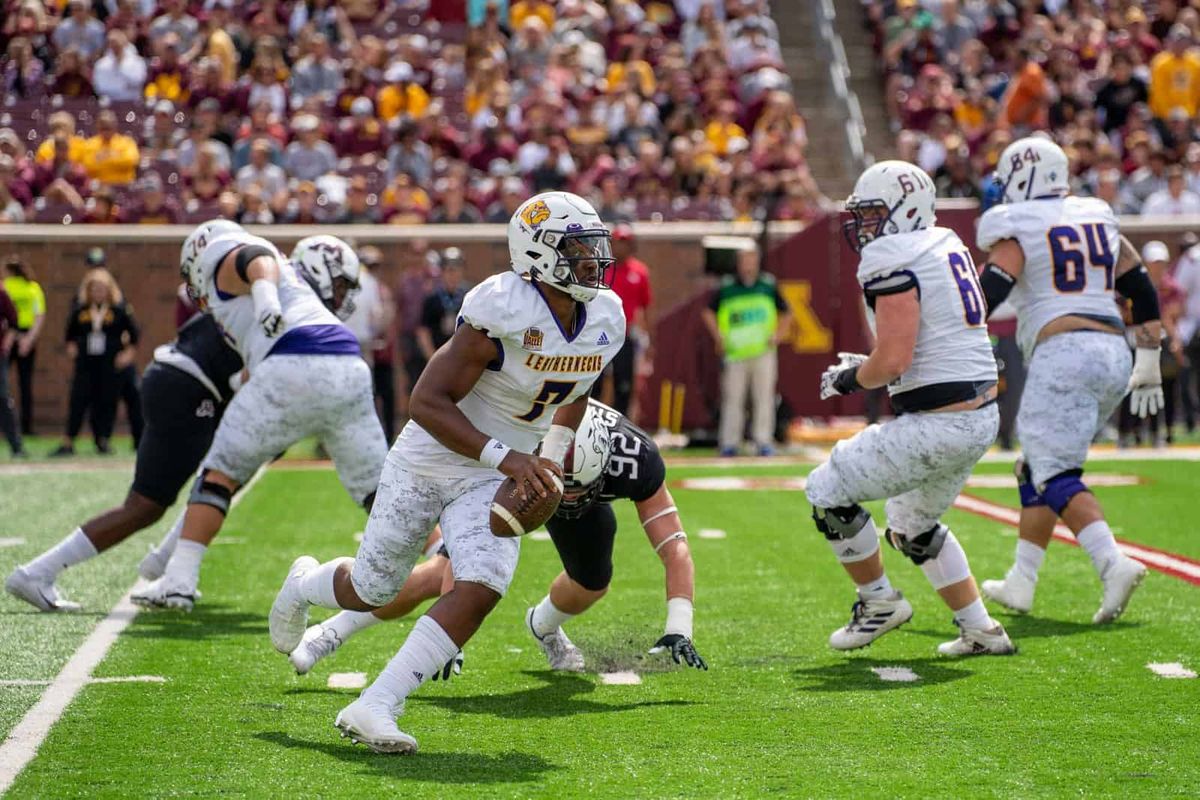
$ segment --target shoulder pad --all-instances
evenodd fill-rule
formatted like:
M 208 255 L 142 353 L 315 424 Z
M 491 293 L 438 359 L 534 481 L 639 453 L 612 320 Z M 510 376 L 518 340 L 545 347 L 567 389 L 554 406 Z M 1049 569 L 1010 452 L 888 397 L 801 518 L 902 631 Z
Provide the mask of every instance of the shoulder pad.
M 1011 213 L 1011 209 L 1005 205 L 999 205 L 993 207 L 983 214 L 980 220 L 976 236 L 978 247 L 982 250 L 990 250 L 997 243 L 1005 239 L 1016 238 L 1016 227 Z

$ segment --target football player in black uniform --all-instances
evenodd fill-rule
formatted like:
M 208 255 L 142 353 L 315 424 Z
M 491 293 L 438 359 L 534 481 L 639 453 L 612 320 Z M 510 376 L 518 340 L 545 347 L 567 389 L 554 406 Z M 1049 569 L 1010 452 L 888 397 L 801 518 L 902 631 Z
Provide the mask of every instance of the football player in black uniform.
M 676 507 L 665 485 L 665 465 L 654 441 L 620 413 L 592 399 L 564 466 L 566 491 L 558 511 L 546 525 L 565 569 L 553 581 L 546 597 L 525 613 L 526 627 L 538 642 L 553 670 L 583 671 L 586 662 L 581 652 L 564 633 L 561 625 L 595 605 L 607 592 L 613 572 L 612 555 L 617 525 L 611 502 L 622 499 L 633 500 L 650 543 L 665 567 L 667 617 L 663 635 L 654 643 L 650 653 L 668 652 L 676 663 L 708 669 L 693 643 L 694 566 Z M 448 564 L 443 551 L 414 569 L 409 579 L 393 602 L 373 612 L 344 611 L 324 622 L 310 627 L 290 659 L 299 673 L 304 674 L 320 659 L 332 653 L 356 632 L 384 620 L 402 617 L 441 591 Z M 443 679 L 461 668 L 461 654 L 442 670 Z
M 157 522 L 173 503 L 186 482 L 194 476 L 212 440 L 224 409 L 240 383 L 244 363 L 211 316 L 197 312 L 179 328 L 177 341 L 158 347 L 142 378 L 142 402 L 146 425 L 138 447 L 133 483 L 123 503 L 87 521 L 45 553 L 12 571 L 6 582 L 6 591 L 44 611 L 78 611 L 80 606 L 63 598 L 54 583 L 64 569 L 93 557 Z M 138 570 L 146 578 L 156 578 L 172 553 L 183 515 L 161 543 L 146 556 Z

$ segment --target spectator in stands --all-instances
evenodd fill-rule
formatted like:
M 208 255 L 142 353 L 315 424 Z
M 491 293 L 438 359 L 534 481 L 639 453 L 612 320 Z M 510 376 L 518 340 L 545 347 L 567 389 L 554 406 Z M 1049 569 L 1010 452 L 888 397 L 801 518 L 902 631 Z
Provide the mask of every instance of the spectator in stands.
M 334 111 L 339 116 L 348 116 L 351 112 L 351 104 L 360 97 L 366 97 L 372 104 L 372 113 L 374 113 L 374 98 L 377 90 L 367 79 L 362 65 L 356 61 L 350 61 L 346 65 L 341 85 L 334 102 Z
M 431 200 L 426 192 L 415 184 L 411 176 L 406 173 L 398 173 L 384 192 L 382 218 L 390 224 L 422 224 L 428 219 L 432 206 Z
M 218 143 L 209 140 L 202 146 L 192 167 L 183 171 L 183 186 L 185 199 L 193 199 L 205 203 L 215 201 L 230 183 L 230 177 L 227 171 L 221 168 L 218 161 L 220 152 Z
M 31 43 L 26 38 L 14 38 L 8 42 L 7 57 L 2 78 L 7 96 L 26 98 L 39 97 L 43 94 L 45 86 L 45 67 L 42 61 L 34 56 Z
M 0 429 L 8 443 L 13 459 L 27 457 L 19 430 L 15 414 L 15 408 L 8 389 L 8 362 L 17 337 L 17 312 L 15 306 L 5 290 L 0 285 L 0 366 L 0 422 Z
M 633 221 L 635 214 L 635 208 L 633 200 L 624 193 L 620 176 L 615 172 L 609 172 L 600 178 L 598 185 L 599 190 L 594 205 L 602 219 L 611 224 Z
M 245 192 L 250 185 L 257 185 L 262 193 L 271 196 L 287 188 L 287 175 L 281 167 L 271 162 L 272 145 L 267 137 L 257 137 L 249 147 L 249 163 L 237 171 L 236 184 L 239 191 Z
M 90 178 L 104 184 L 128 184 L 134 180 L 140 156 L 137 144 L 130 136 L 118 132 L 116 116 L 111 110 L 103 110 L 96 117 L 96 134 L 85 141 L 81 149 L 80 162 Z
M 965 198 L 981 200 L 982 194 L 979 183 L 973 171 L 968 147 L 960 137 L 954 136 L 950 140 L 943 163 L 934 176 L 938 197 L 951 198 Z
M 1035 60 L 1029 50 L 1022 48 L 1018 52 L 1013 71 L 1013 77 L 1000 102 L 1000 122 L 1013 130 L 1016 135 L 1024 135 L 1031 130 L 1042 129 L 1048 124 L 1048 113 L 1051 95 L 1051 89 L 1041 65 Z
M 313 182 L 305 180 L 299 183 L 292 199 L 283 218 L 278 221 L 287 224 L 308 225 L 321 224 L 327 222 L 328 212 L 322 203 L 324 199 Z
M 1147 198 L 1141 209 L 1142 216 L 1200 216 L 1200 196 L 1187 189 L 1184 169 L 1181 165 L 1175 164 L 1166 168 L 1167 188 L 1155 192 Z
M 274 117 L 269 102 L 261 101 L 251 107 L 249 119 L 243 123 L 236 133 L 236 143 L 233 149 L 232 164 L 237 170 L 248 163 L 250 158 L 250 149 L 253 143 L 259 140 L 265 140 L 269 145 L 271 163 L 282 164 L 283 156 L 283 145 L 287 142 L 288 134 L 286 127 Z
M 1164 401 L 1163 409 L 1149 419 L 1149 426 L 1156 446 L 1172 444 L 1174 440 L 1173 429 L 1176 417 L 1176 399 L 1179 388 L 1187 391 L 1186 385 L 1178 385 L 1186 358 L 1178 330 L 1178 323 L 1184 307 L 1184 294 L 1170 272 L 1170 251 L 1162 241 L 1152 241 L 1145 244 L 1142 250 L 1142 260 L 1158 293 L 1160 311 L 1164 338 L 1161 352 Z
M 953 64 L 957 61 L 960 51 L 967 42 L 976 38 L 978 29 L 974 22 L 962 12 L 958 0 L 941 0 L 938 16 L 933 26 L 941 52 L 943 62 Z
M 1189 147 L 1200 140 L 1200 136 L 1184 108 L 1176 107 L 1170 111 L 1167 119 L 1161 130 L 1161 135 L 1164 149 L 1168 154 L 1169 160 L 1182 162 Z
M 1103 112 L 1103 128 L 1106 133 L 1122 128 L 1125 124 L 1130 110 L 1135 104 L 1148 102 L 1149 95 L 1145 82 L 1133 73 L 1133 61 L 1125 51 L 1117 51 L 1113 56 L 1111 64 L 1111 74 L 1107 81 L 1101 86 L 1096 95 L 1096 107 Z
M 1171 27 L 1166 39 L 1167 49 L 1155 56 L 1150 65 L 1149 106 L 1155 117 L 1164 121 L 1173 108 L 1183 107 L 1190 118 L 1196 115 L 1200 101 L 1200 55 L 1190 50 L 1193 39 L 1191 30 L 1184 23 L 1177 23 Z
M 322 138 L 319 120 L 315 115 L 305 113 L 294 118 L 292 127 L 297 137 L 285 150 L 283 166 L 289 175 L 304 181 L 312 181 L 336 169 L 337 158 L 332 146 Z
M 524 183 L 518 176 L 507 176 L 501 183 L 499 198 L 488 207 L 485 221 L 495 224 L 507 224 L 519 208 L 521 204 L 529 195 Z M 612 217 L 601 214 L 602 219 L 611 222 Z
M 379 117 L 385 121 L 390 122 L 400 116 L 410 119 L 421 119 L 430 107 L 430 97 L 422 87 L 413 81 L 413 71 L 411 66 L 404 62 L 394 62 L 388 67 L 384 77 L 386 84 L 379 92 L 376 101 Z
M 149 28 L 149 36 L 152 41 L 163 41 L 168 34 L 175 34 L 179 39 L 181 51 L 188 51 L 192 49 L 199 34 L 199 24 L 197 20 L 186 12 L 187 5 L 186 0 L 161 0 L 161 5 L 165 13 L 155 18 Z
M 1129 176 L 1125 189 L 1127 201 L 1136 214 L 1151 195 L 1168 187 L 1166 175 L 1167 161 L 1165 154 L 1159 149 L 1149 150 L 1145 165 L 1137 168 Z M 1132 137 L 1127 143 L 1127 149 L 1136 147 Z M 1146 141 L 1144 133 L 1142 139 Z
M 174 158 L 175 152 L 185 137 L 176 119 L 175 105 L 169 100 L 163 99 L 154 104 L 152 114 L 146 119 L 141 149 L 141 153 L 145 158 L 162 160 Z
M 148 3 L 141 0 L 116 0 L 116 2 L 105 2 L 109 14 L 104 23 L 108 30 L 120 30 L 126 35 L 127 39 L 142 51 L 148 47 L 148 29 L 156 4 L 152 2 Z
M 139 224 L 179 224 L 182 220 L 182 215 L 176 201 L 165 194 L 162 178 L 157 173 L 149 173 L 139 180 L 135 186 L 137 201 L 127 212 L 125 217 L 128 222 Z
M 263 190 L 258 184 L 250 184 L 241 190 L 241 197 L 242 205 L 236 217 L 236 221 L 243 225 L 269 225 L 275 222 L 275 215 L 265 199 Z M 281 192 L 286 197 L 286 189 Z
M 65 336 L 68 356 L 75 362 L 71 385 L 69 417 L 66 432 L 60 445 L 51 455 L 66 456 L 75 454 L 74 441 L 82 428 L 85 413 L 90 412 L 90 424 L 97 451 L 102 454 L 112 454 L 110 440 L 114 423 L 119 386 L 118 373 L 133 363 L 140 331 L 113 277 L 105 268 L 88 270 L 81 282 L 76 300 L 68 315 Z
M 1095 188 L 1095 196 L 1107 202 L 1116 214 L 1129 214 L 1136 213 L 1136 208 L 1127 203 L 1123 196 L 1121 189 L 1122 176 L 1120 170 L 1114 168 L 1101 171 L 1098 175 Z
M 448 177 L 440 180 L 435 188 L 439 201 L 433 209 L 428 221 L 432 223 L 467 224 L 473 224 L 481 222 L 482 218 L 478 210 L 466 199 L 465 188 L 460 179 Z
M 177 33 L 166 33 L 162 40 L 155 42 L 155 47 L 158 54 L 150 61 L 144 93 L 148 99 L 162 98 L 177 103 L 184 103 L 188 97 L 187 81 L 188 82 L 187 68 L 181 59 L 181 43 Z
M 60 133 L 51 140 L 54 155 L 50 162 L 36 162 L 32 187 L 35 193 L 46 200 L 79 208 L 83 207 L 83 197 L 87 192 L 88 177 L 82 166 L 69 159 L 70 141 L 66 133 Z
M 20 386 L 20 430 L 25 436 L 33 435 L 33 424 L 34 392 L 33 381 L 37 342 L 45 322 L 46 306 L 45 295 L 32 269 L 16 255 L 10 255 L 5 262 L 3 288 L 17 309 L 17 339 L 7 358 L 15 363 Z
M 200 54 L 211 63 L 216 64 L 222 83 L 231 84 L 236 80 L 239 57 L 237 45 L 234 37 L 239 33 L 240 25 L 236 25 L 229 12 L 234 6 L 234 0 L 215 0 L 207 4 L 208 14 L 197 42 Z
M 337 60 L 330 56 L 328 39 L 322 34 L 316 33 L 308 38 L 308 53 L 298 60 L 294 66 L 291 78 L 291 93 L 293 106 L 297 106 L 311 97 L 319 98 L 324 103 L 332 103 L 336 97 L 342 83 L 341 67 Z
M 108 33 L 106 47 L 103 54 L 95 63 L 92 75 L 92 82 L 98 96 L 114 101 L 133 101 L 141 98 L 147 75 L 147 68 L 144 60 L 122 32 L 117 29 Z
M 96 92 L 92 82 L 88 75 L 86 64 L 78 50 L 68 49 L 59 53 L 56 59 L 54 76 L 50 86 L 50 94 L 69 98 L 91 98 L 96 96 Z
M 393 179 L 402 172 L 408 174 L 420 185 L 427 185 L 431 182 L 433 157 L 430 146 L 419 139 L 417 126 L 411 122 L 402 122 L 396 130 L 395 136 L 396 140 L 387 153 L 389 179 Z
M 340 224 L 376 224 L 379 220 L 379 210 L 369 190 L 365 176 L 357 175 L 348 182 L 346 190 L 346 200 L 341 213 L 334 221 Z
M 66 14 L 54 29 L 52 37 L 55 48 L 61 52 L 72 48 L 78 50 L 88 62 L 96 57 L 105 46 L 105 26 L 92 15 L 90 4 L 80 0 L 69 0 L 66 4 Z
M 276 64 L 270 59 L 260 56 L 251 64 L 249 76 L 245 82 L 244 95 L 248 106 L 252 108 L 262 102 L 269 104 L 271 113 L 277 117 L 283 117 L 288 105 L 287 92 Z
M 1200 143 L 1189 145 L 1184 157 L 1187 185 L 1190 191 L 1200 194 Z
M 222 65 L 217 59 L 205 57 L 194 63 L 192 73 L 194 77 L 198 75 L 198 80 L 193 80 L 189 88 L 186 101 L 189 108 L 196 108 L 209 99 L 216 100 L 220 113 L 228 113 L 235 110 L 239 103 L 238 90 L 234 81 L 226 79 Z
M 611 363 L 611 368 L 608 372 L 612 383 L 612 404 L 620 413 L 628 415 L 636 403 L 635 391 L 638 359 L 650 351 L 650 322 L 648 314 L 653 301 L 648 266 L 636 257 L 637 245 L 632 225 L 618 224 L 612 229 L 613 253 L 615 260 L 612 278 L 612 288 L 621 300 L 626 320 L 626 335 L 624 344 Z
M 455 247 L 450 247 L 442 251 L 440 261 L 440 274 L 433 289 L 425 297 L 422 303 L 420 321 L 415 331 L 416 340 L 423 360 L 427 363 L 436 350 L 446 343 L 454 333 L 463 300 L 470 287 L 463 280 L 464 261 L 461 251 Z
M 334 148 L 338 156 L 344 158 L 349 157 L 358 163 L 373 164 L 386 149 L 386 131 L 383 126 L 374 116 L 374 106 L 370 98 L 360 97 L 352 103 L 351 116 L 339 121 L 334 137 Z
M 100 186 L 86 201 L 81 222 L 85 224 L 120 224 L 126 221 L 123 209 L 118 203 L 115 194 L 109 186 Z
M 13 194 L 11 186 L 13 182 L 14 164 L 13 159 L 8 154 L 0 154 L 0 224 L 17 224 L 25 221 L 24 204 Z
M 790 314 L 776 287 L 773 277 L 762 273 L 757 245 L 752 239 L 743 239 L 737 254 L 736 276 L 727 276 L 703 313 L 706 327 L 723 361 L 722 396 L 719 443 L 721 456 L 736 456 L 743 439 L 747 393 L 753 405 L 752 439 L 759 455 L 772 455 L 774 450 L 775 406 L 777 367 L 776 346 L 790 326 Z

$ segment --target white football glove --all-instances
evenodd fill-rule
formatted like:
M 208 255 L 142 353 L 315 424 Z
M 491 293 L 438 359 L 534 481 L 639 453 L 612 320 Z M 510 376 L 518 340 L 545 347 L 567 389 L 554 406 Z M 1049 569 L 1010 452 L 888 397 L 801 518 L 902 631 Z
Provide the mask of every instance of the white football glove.
M 826 369 L 822 374 L 820 380 L 820 399 L 824 400 L 848 393 L 839 390 L 835 384 L 839 374 L 847 370 L 860 366 L 868 359 L 868 355 L 855 353 L 838 352 L 839 361 Z
M 283 314 L 278 293 L 278 287 L 274 282 L 264 279 L 258 279 L 250 286 L 258 321 L 264 332 L 268 338 L 273 338 L 281 332 L 283 327 Z
M 1130 402 L 1131 410 L 1137 417 L 1144 418 L 1154 415 L 1164 407 L 1164 397 L 1160 364 L 1160 347 L 1149 348 L 1138 347 L 1135 352 L 1134 364 L 1128 388 L 1131 395 Z

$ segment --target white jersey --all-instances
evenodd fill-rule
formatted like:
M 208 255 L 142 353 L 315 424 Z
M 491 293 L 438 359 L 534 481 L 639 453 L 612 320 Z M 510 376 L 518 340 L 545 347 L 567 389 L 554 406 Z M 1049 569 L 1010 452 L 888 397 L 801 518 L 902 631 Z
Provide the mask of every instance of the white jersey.
M 1113 296 L 1114 274 L 1120 247 L 1118 222 L 1110 206 L 1101 199 L 1069 196 L 1027 201 L 992 207 L 981 217 L 977 237 L 980 248 L 987 251 L 1004 239 L 1015 239 L 1024 253 L 1024 268 L 1009 297 L 1017 311 L 1019 344 L 1027 357 L 1031 355 L 1043 327 L 1055 319 L 1067 315 L 1077 315 L 1103 321 L 1118 328 L 1123 327 Z
M 231 339 L 251 372 L 269 354 L 282 344 L 290 332 L 309 326 L 318 326 L 325 339 L 334 339 L 336 346 L 332 349 L 324 341 L 325 349 L 289 349 L 286 344 L 281 352 L 296 354 L 313 352 L 350 353 L 345 338 L 355 343 L 353 352 L 357 353 L 357 342 L 335 315 L 327 309 L 313 290 L 296 272 L 290 263 L 269 241 L 243 231 L 230 233 L 216 239 L 205 248 L 197 266 L 206 277 L 207 292 L 205 297 L 208 310 Z M 230 295 L 218 290 L 214 276 L 218 266 L 231 251 L 244 245 L 258 245 L 270 249 L 279 263 L 279 298 L 283 313 L 283 329 L 274 337 L 267 336 L 258 321 L 251 295 Z M 287 342 L 292 345 L 296 344 L 294 335 Z
M 542 288 L 510 271 L 493 275 L 470 291 L 463 300 L 459 321 L 486 333 L 495 343 L 497 355 L 468 394 L 457 405 L 478 430 L 520 452 L 532 453 L 550 428 L 556 408 L 585 395 L 624 343 L 625 321 L 621 302 L 612 291 L 601 291 L 591 303 L 577 305 L 579 318 L 573 336 L 562 329 L 544 297 Z M 406 466 L 431 474 L 462 474 L 462 470 L 486 469 L 480 462 L 449 450 L 412 420 L 404 428 L 393 452 Z
M 863 248 L 857 276 L 866 296 L 869 308 L 868 320 L 874 331 L 873 303 L 880 296 L 915 286 L 918 291 L 921 318 L 911 366 L 887 388 L 893 399 L 915 390 L 940 385 L 996 382 L 997 370 L 986 325 L 983 295 L 969 251 L 953 230 L 935 227 L 876 238 Z M 957 401 L 952 397 L 945 403 L 915 403 L 919 406 L 934 407 Z M 919 395 L 910 395 L 907 400 L 916 401 Z

